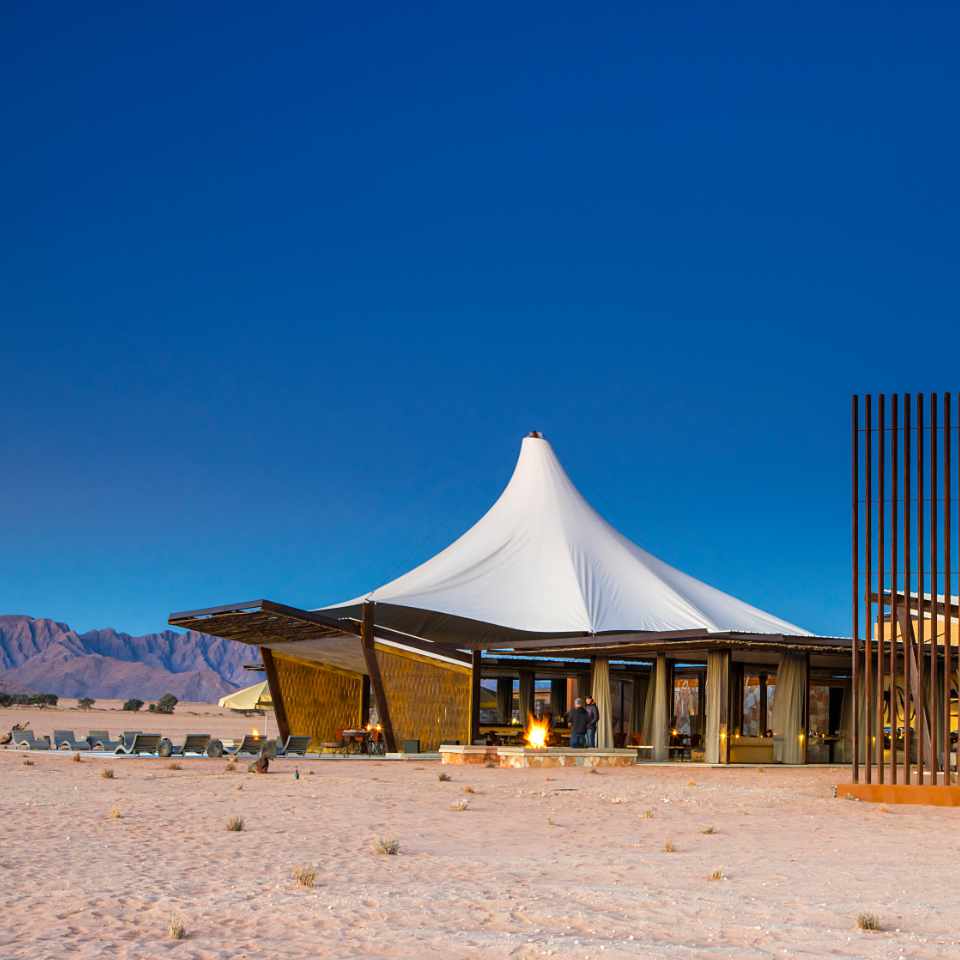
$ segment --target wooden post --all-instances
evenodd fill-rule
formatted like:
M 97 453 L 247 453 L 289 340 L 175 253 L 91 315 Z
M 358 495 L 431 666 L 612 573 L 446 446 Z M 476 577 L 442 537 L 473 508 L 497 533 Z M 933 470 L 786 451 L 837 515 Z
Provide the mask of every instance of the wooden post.
M 393 753 L 397 752 L 397 744 L 390 716 L 388 702 L 386 697 L 375 649 L 375 607 L 373 602 L 365 601 L 362 608 L 361 641 L 365 662 L 377 707 L 380 724 L 382 725 L 386 752 Z
M 858 398 L 855 394 L 852 399 L 852 649 L 851 669 L 852 673 L 851 696 L 852 710 L 852 779 L 854 783 L 859 783 L 859 746 L 861 734 L 859 727 L 859 710 L 857 701 L 858 687 L 859 602 L 859 415 Z M 765 674 L 760 673 L 760 690 L 761 735 L 765 734 L 767 702 Z
M 266 646 L 260 646 L 260 652 L 264 665 L 276 720 L 280 740 L 285 742 L 290 735 L 289 727 L 283 698 L 280 687 L 276 666 L 271 649 Z
M 872 592 L 872 479 L 873 465 L 872 442 L 872 395 L 867 394 L 865 398 L 865 459 L 864 463 L 865 479 L 865 586 L 864 599 L 865 603 L 864 630 L 865 635 L 864 656 L 865 741 L 865 782 L 871 784 L 874 747 L 873 742 L 873 721 L 874 717 L 872 663 L 872 633 L 873 615 Z
M 360 721 L 360 727 L 365 728 L 370 722 L 370 677 L 364 674 L 361 679 Z
M 471 683 L 470 706 L 470 724 L 468 745 L 473 745 L 480 737 L 480 708 L 481 686 L 481 663 L 482 655 L 480 650 L 474 650 L 471 656 Z

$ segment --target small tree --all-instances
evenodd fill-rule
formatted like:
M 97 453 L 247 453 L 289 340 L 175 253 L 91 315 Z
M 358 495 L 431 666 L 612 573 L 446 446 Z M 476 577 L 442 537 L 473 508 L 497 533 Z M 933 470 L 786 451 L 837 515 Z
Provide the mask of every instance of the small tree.
M 135 712 L 140 710 L 144 705 L 144 701 L 136 698 L 131 698 L 124 703 L 122 709 L 125 711 Z
M 167 693 L 160 698 L 156 704 L 150 704 L 149 711 L 164 714 L 172 714 L 178 701 L 174 695 Z
M 78 700 L 78 706 L 80 709 L 87 710 L 91 709 L 95 703 L 95 699 L 89 697 L 85 697 Z

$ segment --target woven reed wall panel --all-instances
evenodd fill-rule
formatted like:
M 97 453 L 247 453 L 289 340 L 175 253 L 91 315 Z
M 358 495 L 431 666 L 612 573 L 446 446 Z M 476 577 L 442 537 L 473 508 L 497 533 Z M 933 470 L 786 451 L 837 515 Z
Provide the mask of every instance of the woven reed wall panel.
M 361 679 L 319 664 L 306 664 L 301 661 L 291 660 L 275 654 L 274 658 L 281 693 L 285 706 L 291 735 L 312 735 L 312 749 L 318 749 L 321 743 L 336 741 L 338 729 L 357 727 L 360 720 Z
M 470 711 L 470 671 L 435 664 L 424 659 L 386 652 L 378 646 L 377 655 L 397 743 L 409 739 L 420 739 L 422 751 L 435 751 L 442 742 L 469 743 Z

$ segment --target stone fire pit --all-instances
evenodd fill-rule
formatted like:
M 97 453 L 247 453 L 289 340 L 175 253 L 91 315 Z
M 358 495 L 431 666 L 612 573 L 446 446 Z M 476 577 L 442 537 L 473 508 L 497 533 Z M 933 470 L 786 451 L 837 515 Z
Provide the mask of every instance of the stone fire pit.
M 442 764 L 464 765 L 493 763 L 500 767 L 525 768 L 544 768 L 574 766 L 593 767 L 608 767 L 629 766 L 637 761 L 636 749 L 575 749 L 559 747 L 542 748 L 538 749 L 518 746 L 485 746 L 441 745 L 439 749 Z

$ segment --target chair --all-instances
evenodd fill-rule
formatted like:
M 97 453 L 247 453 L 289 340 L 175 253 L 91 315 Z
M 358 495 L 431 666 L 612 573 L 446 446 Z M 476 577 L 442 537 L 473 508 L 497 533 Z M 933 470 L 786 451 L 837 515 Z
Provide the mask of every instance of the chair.
M 186 735 L 183 745 L 178 746 L 173 744 L 171 740 L 165 737 L 161 739 L 158 752 L 161 757 L 196 755 L 209 755 L 207 751 L 212 739 L 209 734 L 200 734 L 192 733 Z
M 31 730 L 27 729 L 22 729 L 18 730 L 14 730 L 12 739 L 14 746 L 21 749 L 36 750 L 47 750 L 51 749 L 49 737 L 36 738 Z
M 234 757 L 243 754 L 247 754 L 256 755 L 260 753 L 262 746 L 266 743 L 266 738 L 264 737 L 247 734 L 243 738 L 240 744 L 233 748 L 225 750 L 227 754 Z
M 92 750 L 113 752 L 120 745 L 120 741 L 111 740 L 109 736 L 109 732 L 105 730 L 90 730 L 86 739 Z
M 284 743 L 278 742 L 275 756 L 306 755 L 312 741 L 312 736 L 289 735 Z
M 119 755 L 157 755 L 159 752 L 160 742 L 162 738 L 160 734 L 150 734 L 136 733 L 129 745 L 125 743 L 118 746 L 114 752 Z
M 79 751 L 89 751 L 91 748 L 90 744 L 85 740 L 80 741 L 76 739 L 73 730 L 55 730 L 53 734 L 53 738 L 52 742 L 55 749 Z

